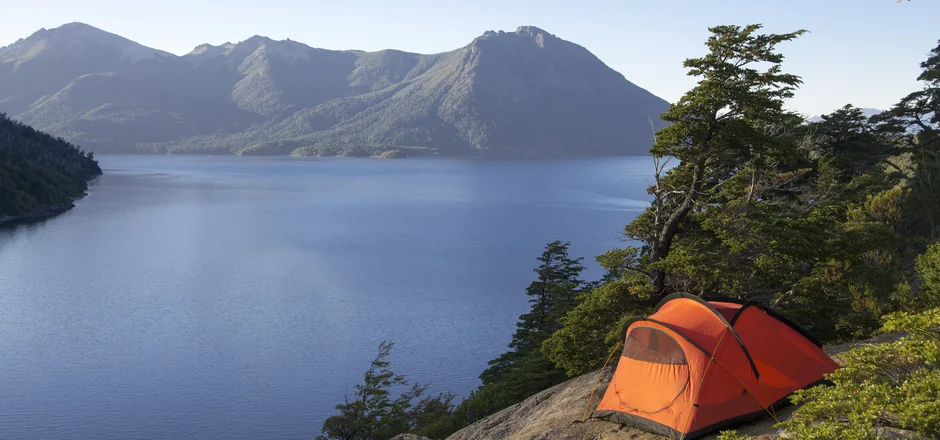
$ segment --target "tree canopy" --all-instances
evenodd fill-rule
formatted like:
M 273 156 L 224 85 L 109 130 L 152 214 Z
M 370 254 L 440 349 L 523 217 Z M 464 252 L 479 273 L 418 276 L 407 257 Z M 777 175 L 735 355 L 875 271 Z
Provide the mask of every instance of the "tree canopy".
M 4 217 L 17 217 L 64 205 L 70 206 L 73 199 L 82 195 L 87 189 L 87 181 L 102 173 L 91 152 L 85 153 L 78 147 L 60 138 L 56 138 L 13 120 L 0 112 L 0 223 Z
M 322 434 L 317 440 L 379 440 L 388 439 L 398 434 L 422 429 L 450 413 L 453 407 L 452 402 L 455 396 L 450 393 L 441 393 L 435 396 L 426 396 L 427 385 L 415 383 L 409 387 L 410 382 L 402 375 L 397 374 L 392 370 L 388 359 L 394 344 L 384 340 L 379 346 L 377 355 L 364 374 L 362 383 L 355 386 L 355 393 L 343 403 L 335 405 L 340 414 L 329 417 L 322 425 Z M 396 398 L 392 394 L 394 388 L 405 389 Z
M 848 340 L 869 335 L 880 326 L 880 316 L 925 305 L 917 277 L 910 270 L 916 257 L 937 238 L 940 161 L 937 152 L 937 50 L 922 64 L 924 89 L 914 92 L 886 113 L 867 119 L 861 110 L 849 104 L 811 123 L 783 108 L 783 102 L 801 82 L 798 77 L 782 72 L 783 57 L 774 48 L 802 33 L 760 34 L 758 25 L 713 27 L 706 56 L 685 61 L 690 74 L 700 77 L 700 82 L 662 116 L 674 124 L 657 132 L 652 151 L 656 175 L 650 189 L 652 205 L 626 227 L 626 236 L 638 244 L 612 251 L 597 259 L 606 267 L 618 267 L 619 278 L 582 295 L 578 305 L 561 321 L 564 325 L 543 344 L 543 352 L 569 374 L 580 374 L 598 367 L 621 339 L 620 325 L 628 314 L 645 314 L 662 296 L 677 292 L 730 296 L 759 302 L 780 310 L 826 341 Z

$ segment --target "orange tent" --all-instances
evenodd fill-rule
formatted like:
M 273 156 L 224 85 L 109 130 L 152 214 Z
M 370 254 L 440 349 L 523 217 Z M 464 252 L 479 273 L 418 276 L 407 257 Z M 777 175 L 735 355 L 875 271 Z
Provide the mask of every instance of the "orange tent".
M 787 404 L 787 396 L 797 390 L 825 382 L 824 375 L 839 368 L 821 349 L 821 344 L 792 321 L 765 307 L 728 298 L 706 298 L 685 294 L 674 294 L 663 299 L 649 318 L 631 318 L 625 325 L 626 340 L 617 368 L 604 396 L 592 417 L 605 419 L 669 437 L 691 439 L 764 415 L 775 417 L 775 408 Z

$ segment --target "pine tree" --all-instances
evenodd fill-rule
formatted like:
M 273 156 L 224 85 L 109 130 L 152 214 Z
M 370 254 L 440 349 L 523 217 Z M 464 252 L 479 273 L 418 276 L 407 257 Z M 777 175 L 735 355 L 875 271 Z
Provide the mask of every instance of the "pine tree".
M 561 327 L 561 319 L 576 305 L 578 296 L 585 284 L 579 277 L 584 269 L 581 258 L 573 259 L 569 257 L 569 242 L 555 241 L 547 244 L 543 253 L 538 257 L 539 265 L 534 271 L 538 277 L 525 290 L 530 299 L 530 311 L 520 316 L 515 333 L 509 346 L 510 350 L 489 362 L 489 367 L 480 376 L 482 384 L 458 405 L 451 416 L 424 432 L 442 437 L 484 417 L 523 400 L 532 395 L 567 379 L 565 372 L 542 354 L 540 345 Z
M 932 217 L 914 211 L 927 211 L 931 193 L 934 203 L 940 190 L 919 190 L 923 196 L 917 208 L 908 206 L 917 185 L 940 184 L 923 160 L 917 163 L 916 173 L 899 174 L 892 164 L 897 153 L 894 135 L 877 120 L 867 120 L 859 109 L 849 105 L 811 124 L 782 106 L 802 80 L 781 70 L 782 56 L 775 47 L 804 33 L 758 35 L 759 25 L 714 27 L 708 42 L 709 54 L 684 62 L 690 73 L 702 79 L 661 117 L 674 124 L 655 133 L 652 205 L 626 227 L 626 235 L 643 246 L 615 250 L 597 258 L 617 277 L 583 295 L 577 307 L 560 321 L 563 326 L 543 344 L 543 353 L 572 375 L 598 368 L 622 339 L 621 326 L 627 315 L 644 315 L 665 295 L 673 292 L 733 296 L 776 307 L 827 340 L 864 336 L 878 327 L 880 315 L 909 307 L 916 292 L 899 292 L 909 273 L 911 253 L 905 249 L 906 223 Z M 919 111 L 905 105 L 906 124 L 928 134 L 934 93 L 929 86 L 917 96 Z M 923 134 L 911 138 L 921 152 L 933 137 Z M 933 73 L 921 76 L 929 84 Z M 668 160 L 680 161 L 670 169 Z M 928 60 L 928 68 L 940 63 Z
M 627 235 L 646 244 L 649 279 L 654 291 L 659 296 L 666 296 L 668 267 L 661 263 L 671 252 L 674 240 L 693 211 L 716 202 L 713 198 L 723 181 L 735 174 L 748 175 L 753 186 L 764 168 L 777 157 L 781 136 L 801 118 L 783 109 L 784 102 L 802 81 L 798 76 L 781 72 L 781 66 L 784 56 L 776 51 L 777 44 L 794 39 L 803 34 L 803 30 L 785 34 L 756 34 L 761 25 L 719 26 L 708 29 L 713 33 L 706 44 L 710 52 L 703 57 L 685 60 L 689 75 L 701 77 L 698 84 L 662 115 L 660 119 L 673 123 L 656 133 L 655 142 L 651 152 L 657 160 L 677 159 L 681 163 L 662 176 L 662 167 L 656 170 L 656 181 L 650 192 L 654 197 L 653 207 L 627 227 Z
M 559 329 L 558 319 L 566 314 L 573 307 L 576 294 L 583 283 L 579 277 L 584 268 L 581 262 L 583 258 L 573 259 L 569 258 L 568 253 L 569 242 L 554 241 L 546 245 L 544 252 L 537 259 L 541 263 L 534 271 L 538 276 L 537 280 L 531 283 L 526 290 L 531 306 L 530 312 L 520 316 L 516 332 L 509 347 L 518 352 L 526 352 L 538 349 L 542 341 Z
M 392 371 L 388 359 L 394 343 L 383 341 L 379 346 L 379 352 L 364 375 L 363 383 L 355 386 L 356 391 L 352 399 L 347 398 L 344 403 L 336 405 L 339 415 L 329 417 L 322 426 L 322 435 L 317 440 L 385 440 L 399 434 L 423 429 L 440 419 L 448 417 L 453 408 L 452 402 L 455 396 L 451 393 L 443 393 L 436 396 L 423 397 L 427 389 L 427 385 L 416 383 L 407 389 L 409 382 L 404 376 L 396 374 Z M 407 388 L 395 399 L 391 393 L 392 388 Z
M 909 216 L 910 233 L 927 236 L 932 240 L 940 239 L 940 206 L 937 202 L 937 195 L 940 191 L 940 41 L 937 46 L 932 50 L 928 59 L 921 63 L 922 72 L 917 79 L 923 83 L 922 89 L 911 93 L 902 99 L 889 110 L 874 118 L 881 128 L 895 137 L 909 157 L 910 195 L 907 199 L 907 209 L 921 215 Z
M 538 277 L 526 290 L 531 307 L 529 312 L 520 316 L 515 333 L 509 346 L 510 351 L 489 362 L 490 366 L 480 377 L 484 387 L 490 386 L 499 388 L 500 392 L 496 402 L 497 410 L 521 400 L 536 392 L 558 383 L 566 378 L 564 372 L 543 356 L 540 349 L 543 342 L 559 328 L 559 319 L 567 314 L 574 306 L 579 289 L 584 283 L 579 277 L 584 268 L 580 259 L 570 259 L 568 252 L 570 242 L 555 241 L 548 244 L 538 259 L 540 264 L 534 271 Z

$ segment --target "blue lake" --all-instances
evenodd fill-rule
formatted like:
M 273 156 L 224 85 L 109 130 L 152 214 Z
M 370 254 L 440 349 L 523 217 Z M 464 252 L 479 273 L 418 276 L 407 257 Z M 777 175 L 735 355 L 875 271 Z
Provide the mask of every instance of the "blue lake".
M 0 232 L 0 439 L 309 439 L 318 434 L 321 423 L 360 379 L 382 340 L 393 340 L 392 367 L 412 380 L 432 383 L 432 391 L 452 391 L 463 397 L 476 386 L 487 361 L 506 350 L 517 316 L 528 309 L 524 288 L 533 280 L 537 257 L 549 240 L 572 241 L 571 254 L 585 257 L 587 279 L 602 275 L 592 257 L 623 243 L 623 226 L 648 205 L 646 191 L 653 163 L 646 157 L 517 162 L 437 159 L 380 160 L 161 156 L 99 156 L 104 174 L 72 211 L 43 223 Z

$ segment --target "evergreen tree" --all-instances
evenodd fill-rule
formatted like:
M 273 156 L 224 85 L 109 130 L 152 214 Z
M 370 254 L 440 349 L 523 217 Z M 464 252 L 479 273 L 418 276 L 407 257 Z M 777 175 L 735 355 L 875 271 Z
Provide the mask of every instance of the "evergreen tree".
M 660 178 L 661 169 L 657 170 L 656 183 L 650 190 L 655 199 L 653 207 L 627 227 L 627 235 L 644 243 L 648 252 L 648 269 L 651 285 L 657 295 L 664 296 L 668 293 L 666 284 L 669 268 L 661 262 L 669 256 L 676 237 L 686 225 L 689 213 L 720 201 L 714 198 L 725 181 L 736 175 L 748 177 L 747 183 L 753 186 L 766 167 L 788 152 L 781 141 L 800 117 L 784 110 L 783 103 L 801 82 L 798 76 L 781 72 L 781 66 L 784 56 L 776 51 L 776 45 L 796 38 L 805 32 L 801 30 L 785 34 L 756 34 L 761 25 L 719 26 L 708 29 L 713 33 L 706 43 L 710 52 L 703 57 L 686 60 L 684 64 L 691 75 L 700 77 L 699 83 L 660 117 L 672 124 L 656 133 L 655 142 L 651 152 L 656 159 L 675 158 L 681 163 Z
M 326 440 L 385 440 L 399 434 L 423 429 L 440 419 L 448 417 L 453 408 L 452 402 L 455 396 L 450 393 L 443 393 L 436 396 L 423 397 L 427 389 L 427 385 L 416 383 L 393 399 L 391 388 L 408 388 L 409 382 L 404 376 L 396 374 L 391 370 L 388 358 L 394 345 L 390 342 L 384 341 L 379 345 L 379 352 L 364 375 L 363 383 L 356 385 L 354 397 L 335 407 L 341 414 L 327 418 L 322 427 L 322 435 L 317 439 Z
M 571 259 L 568 254 L 569 242 L 555 241 L 547 244 L 545 249 L 538 259 L 541 264 L 534 270 L 538 278 L 527 287 L 526 294 L 530 297 L 531 311 L 520 316 L 516 332 L 509 346 L 517 351 L 530 351 L 538 348 L 543 340 L 556 331 L 558 327 L 558 319 L 573 307 L 575 294 L 583 283 L 579 277 L 584 268 L 581 262 L 583 258 Z
M 500 389 L 494 404 L 496 411 L 519 401 L 566 378 L 564 372 L 543 356 L 540 349 L 542 343 L 560 327 L 559 319 L 567 314 L 575 305 L 575 298 L 580 287 L 584 284 L 579 277 L 584 268 L 580 259 L 571 259 L 568 254 L 569 242 L 554 241 L 548 244 L 538 259 L 540 265 L 534 270 L 538 277 L 526 290 L 532 308 L 529 312 L 520 316 L 515 333 L 509 346 L 511 350 L 489 362 L 490 367 L 480 376 L 484 388 L 488 386 Z
M 909 160 L 910 195 L 906 198 L 907 209 L 916 215 L 909 215 L 907 221 L 910 228 L 908 232 L 929 237 L 928 241 L 940 238 L 940 203 L 937 203 L 937 194 L 940 194 L 940 41 L 937 46 L 932 50 L 928 59 L 921 63 L 922 72 L 917 79 L 923 83 L 923 88 L 910 94 L 903 98 L 889 110 L 875 117 L 874 120 L 881 125 L 881 129 L 894 137 L 904 150 Z
M 543 343 L 543 354 L 570 374 L 580 374 L 600 366 L 623 337 L 621 326 L 627 315 L 643 315 L 665 295 L 676 291 L 705 295 L 728 295 L 776 307 L 827 341 L 859 338 L 877 329 L 884 314 L 925 306 L 931 302 L 910 279 L 914 257 L 937 237 L 940 220 L 940 161 L 937 114 L 940 47 L 923 63 L 925 88 L 911 95 L 886 114 L 868 120 L 858 108 L 848 105 L 807 125 L 800 116 L 783 110 L 783 105 L 801 79 L 781 72 L 782 57 L 774 47 L 801 34 L 759 35 L 757 24 L 748 27 L 722 26 L 711 29 L 710 54 L 684 63 L 701 81 L 662 117 L 675 123 L 657 132 L 653 150 L 655 180 L 649 191 L 654 197 L 651 206 L 626 227 L 627 236 L 640 242 L 642 247 L 619 249 L 598 258 L 619 277 L 582 294 L 577 307 L 560 321 L 561 328 Z M 668 169 L 669 159 L 679 159 L 679 165 Z
M 534 270 L 538 277 L 525 289 L 531 305 L 530 311 L 520 316 L 517 327 L 509 346 L 510 350 L 489 362 L 489 367 L 480 376 L 482 384 L 457 406 L 452 415 L 424 432 L 437 438 L 443 437 L 477 420 L 523 400 L 540 391 L 567 380 L 565 371 L 543 355 L 541 349 L 541 344 L 561 327 L 561 319 L 575 307 L 584 283 L 579 276 L 584 269 L 581 258 L 573 259 L 569 257 L 569 242 L 555 241 L 547 244 L 543 253 L 538 258 L 539 266 Z

